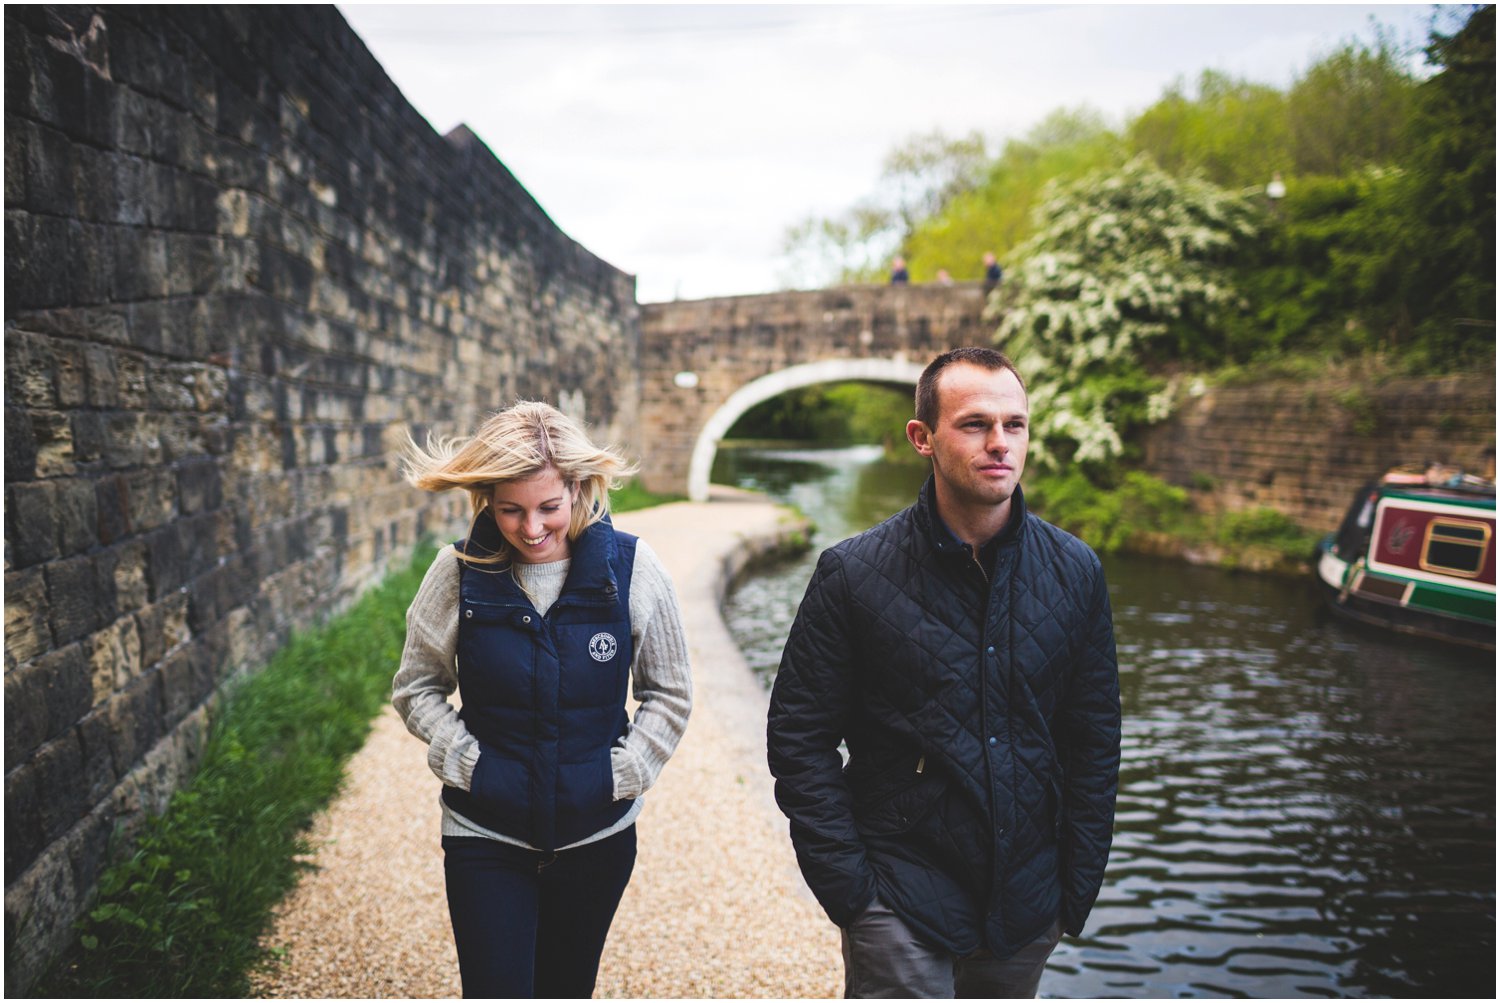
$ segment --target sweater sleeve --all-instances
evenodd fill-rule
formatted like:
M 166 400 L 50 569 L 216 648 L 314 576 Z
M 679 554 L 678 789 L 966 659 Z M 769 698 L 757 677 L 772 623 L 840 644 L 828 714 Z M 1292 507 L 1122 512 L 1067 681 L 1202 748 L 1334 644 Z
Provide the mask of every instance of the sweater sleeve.
M 407 635 L 400 666 L 394 678 L 392 703 L 411 733 L 428 744 L 428 764 L 436 776 L 448 785 L 469 791 L 474 767 L 479 755 L 479 743 L 467 729 L 449 699 L 458 684 L 456 665 L 460 576 L 456 551 L 450 545 L 438 553 L 407 612 Z
M 611 751 L 615 800 L 637 798 L 652 786 L 683 735 L 691 709 L 692 688 L 688 650 L 680 609 L 672 583 L 655 552 L 642 540 L 638 541 L 632 575 L 630 603 L 634 657 L 631 671 L 634 696 L 640 703 L 624 737 Z

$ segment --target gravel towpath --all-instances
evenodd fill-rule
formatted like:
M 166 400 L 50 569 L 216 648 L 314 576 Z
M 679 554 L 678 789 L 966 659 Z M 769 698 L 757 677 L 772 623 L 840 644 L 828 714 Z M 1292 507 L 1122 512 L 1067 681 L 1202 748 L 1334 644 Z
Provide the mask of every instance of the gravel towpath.
M 752 676 L 719 616 L 720 597 L 733 569 L 777 540 L 789 527 L 787 512 L 756 496 L 717 488 L 708 504 L 679 503 L 616 516 L 617 526 L 645 538 L 660 555 L 678 590 L 688 635 L 695 687 L 691 724 L 638 819 L 639 858 L 603 955 L 596 993 L 599 998 L 827 998 L 841 993 L 840 937 L 801 882 L 783 818 L 774 805 L 764 754 L 765 691 Z M 351 760 L 346 788 L 314 825 L 312 869 L 284 903 L 266 942 L 283 957 L 256 982 L 257 995 L 278 998 L 457 997 L 460 985 L 444 894 L 437 783 L 426 767 L 423 748 L 387 706 L 363 750 Z

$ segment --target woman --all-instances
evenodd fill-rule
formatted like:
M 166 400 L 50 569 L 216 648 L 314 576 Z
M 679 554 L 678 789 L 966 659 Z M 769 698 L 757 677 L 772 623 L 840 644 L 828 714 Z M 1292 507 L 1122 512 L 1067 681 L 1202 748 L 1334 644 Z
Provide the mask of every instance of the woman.
M 461 488 L 469 493 L 474 513 L 467 538 L 439 552 L 408 611 L 408 635 L 392 699 L 410 731 L 429 744 L 428 765 L 442 781 L 442 836 L 448 899 L 465 997 L 590 997 L 608 929 L 633 868 L 640 797 L 653 783 L 684 732 L 691 705 L 689 666 L 678 601 L 660 561 L 645 542 L 613 529 L 608 516 L 608 489 L 630 467 L 618 453 L 596 447 L 579 426 L 546 403 L 524 402 L 492 415 L 469 441 L 432 441 L 424 451 L 408 439 L 405 472 L 410 484 L 430 492 Z M 632 722 L 624 709 L 628 679 L 640 704 Z M 463 707 L 456 711 L 447 698 L 459 688 Z

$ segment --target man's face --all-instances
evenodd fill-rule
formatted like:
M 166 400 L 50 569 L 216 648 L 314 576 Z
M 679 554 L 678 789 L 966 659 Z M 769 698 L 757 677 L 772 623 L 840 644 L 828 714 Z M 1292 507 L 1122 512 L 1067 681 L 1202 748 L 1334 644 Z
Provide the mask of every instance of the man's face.
M 1029 442 L 1029 409 L 1025 392 L 1017 376 L 1008 369 L 993 370 L 958 362 L 941 371 L 937 382 L 939 413 L 932 429 L 914 420 L 908 427 L 908 436 L 919 453 L 932 459 L 940 496 L 946 501 L 965 508 L 986 509 L 1006 504 L 1020 483 Z

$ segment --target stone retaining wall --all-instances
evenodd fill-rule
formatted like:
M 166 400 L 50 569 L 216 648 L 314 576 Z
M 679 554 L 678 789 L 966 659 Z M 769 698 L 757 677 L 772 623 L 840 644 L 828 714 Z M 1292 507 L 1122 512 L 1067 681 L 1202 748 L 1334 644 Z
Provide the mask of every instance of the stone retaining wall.
M 68 936 L 70 923 L 96 882 L 110 831 L 159 808 L 195 763 L 213 694 L 228 677 L 262 664 L 290 633 L 345 605 L 426 533 L 454 533 L 462 499 L 425 499 L 399 482 L 392 455 L 403 430 L 466 432 L 480 413 L 523 395 L 560 401 L 605 437 L 628 440 L 636 421 L 638 326 L 633 280 L 563 235 L 495 157 L 464 127 L 439 137 L 407 102 L 333 7 L 10 7 L 5 8 L 5 821 L 7 991 L 18 992 Z
M 1264 506 L 1281 511 L 1306 529 L 1333 531 L 1357 490 L 1386 469 L 1397 464 L 1443 462 L 1494 476 L 1496 418 L 1494 373 L 1424 378 L 1397 378 L 1374 384 L 1333 378 L 1308 382 L 1280 381 L 1210 389 L 1188 399 L 1168 421 L 1148 431 L 1143 440 L 1145 465 L 1151 473 L 1191 490 L 1205 507 L 1234 511 Z

